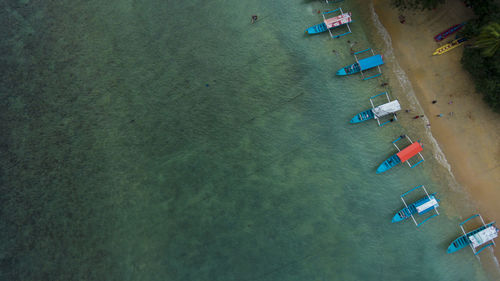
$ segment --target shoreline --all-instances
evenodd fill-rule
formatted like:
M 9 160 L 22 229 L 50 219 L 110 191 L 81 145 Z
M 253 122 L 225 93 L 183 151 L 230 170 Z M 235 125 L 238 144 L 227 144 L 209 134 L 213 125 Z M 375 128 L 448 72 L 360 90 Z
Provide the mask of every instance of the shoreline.
M 500 148 L 498 140 L 500 139 L 500 124 L 496 121 L 498 114 L 493 112 L 484 102 L 481 95 L 475 91 L 475 85 L 460 62 L 463 47 L 439 56 L 432 56 L 432 52 L 438 47 L 453 39 L 453 35 L 438 43 L 433 40 L 434 35 L 457 23 L 473 18 L 474 14 L 459 1 L 449 1 L 433 11 L 405 11 L 401 13 L 386 1 L 374 0 L 374 9 L 380 21 L 391 37 L 394 54 L 401 67 L 406 73 L 412 85 L 416 97 L 426 116 L 426 124 L 431 124 L 428 128 L 438 143 L 450 166 L 452 174 L 477 205 L 478 211 L 488 220 L 500 219 L 500 191 L 495 189 L 500 181 Z M 408 120 L 417 113 L 413 112 L 409 114 L 402 113 L 401 117 Z M 405 15 L 406 21 L 403 25 L 398 19 L 400 14 Z M 500 255 L 498 251 L 494 253 L 498 260 Z

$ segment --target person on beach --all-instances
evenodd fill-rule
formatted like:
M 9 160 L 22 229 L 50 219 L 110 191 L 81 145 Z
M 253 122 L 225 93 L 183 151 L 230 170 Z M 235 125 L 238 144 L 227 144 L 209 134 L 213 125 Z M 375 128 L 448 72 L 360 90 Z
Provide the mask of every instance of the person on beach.
M 437 102 L 437 100 L 433 100 L 432 103 L 432 104 L 436 104 Z
M 404 24 L 405 22 L 405 17 L 403 15 L 399 15 L 399 20 L 401 24 Z
M 442 114 L 438 114 L 437 117 L 442 117 L 444 115 Z
M 258 20 L 258 16 L 256 15 L 252 15 L 251 18 L 252 19 L 251 21 L 252 25 L 254 23 Z

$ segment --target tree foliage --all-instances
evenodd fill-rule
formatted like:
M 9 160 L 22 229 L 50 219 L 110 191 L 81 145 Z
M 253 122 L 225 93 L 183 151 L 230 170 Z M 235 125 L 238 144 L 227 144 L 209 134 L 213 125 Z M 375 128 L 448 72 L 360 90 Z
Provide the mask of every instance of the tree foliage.
M 429 10 L 437 8 L 440 4 L 444 3 L 444 0 L 391 0 L 392 5 L 393 5 L 401 10 L 412 9 L 418 9 L 425 10 L 425 9 Z
M 485 101 L 495 111 L 500 113 L 500 55 L 497 50 L 500 48 L 500 25 L 497 23 L 500 18 L 500 7 L 492 0 L 475 1 L 473 0 L 465 0 L 466 5 L 473 9 L 476 17 L 469 21 L 461 33 L 462 36 L 475 39 L 475 48 L 465 48 L 462 59 L 462 65 L 470 74 L 474 81 L 477 91 L 482 94 Z
M 486 57 L 492 57 L 500 48 L 500 24 L 494 22 L 484 26 L 481 30 L 481 32 L 477 38 L 476 42 L 476 46 L 482 49 L 482 54 Z

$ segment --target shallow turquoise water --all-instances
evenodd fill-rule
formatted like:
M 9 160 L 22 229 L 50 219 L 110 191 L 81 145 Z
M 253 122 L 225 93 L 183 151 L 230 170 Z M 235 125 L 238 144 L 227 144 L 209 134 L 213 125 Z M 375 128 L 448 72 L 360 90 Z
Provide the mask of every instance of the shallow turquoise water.
M 394 152 L 391 141 L 404 132 L 417 139 L 401 122 L 378 129 L 374 122 L 352 126 L 347 121 L 356 113 L 369 107 L 368 97 L 381 91 L 381 78 L 362 82 L 358 76 L 335 78 L 334 71 L 353 61 L 347 41 L 356 42 L 354 49 L 372 47 L 362 28 L 368 19 L 354 17 L 353 34 L 334 41 L 326 35 L 305 37 L 303 30 L 321 20 L 314 10 L 331 8 L 320 3 L 295 0 L 285 4 L 272 1 L 239 2 L 235 1 L 62 1 L 42 3 L 27 1 L 7 1 L 1 4 L 4 37 L 1 46 L 6 67 L 2 71 L 2 178 L 1 277 L 6 280 L 368 280 L 487 280 L 480 263 L 466 250 L 454 255 L 446 255 L 447 244 L 458 235 L 458 217 L 446 203 L 448 197 L 465 204 L 464 196 L 446 185 L 446 171 L 433 158 L 431 151 L 423 151 L 427 161 L 416 169 L 400 166 L 383 175 L 375 175 L 375 167 Z M 438 191 L 443 202 L 442 215 L 417 230 L 410 222 L 397 225 L 389 223 L 393 213 L 402 207 L 398 195 L 421 183 L 431 191 Z M 259 14 L 259 22 L 250 25 L 251 14 Z M 357 10 L 349 0 L 343 10 Z

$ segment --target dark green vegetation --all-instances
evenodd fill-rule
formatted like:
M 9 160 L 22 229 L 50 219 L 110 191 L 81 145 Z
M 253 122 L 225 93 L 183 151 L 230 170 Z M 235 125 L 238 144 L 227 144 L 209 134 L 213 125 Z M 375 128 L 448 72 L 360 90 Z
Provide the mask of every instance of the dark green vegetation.
M 393 5 L 402 10 L 409 9 L 433 9 L 437 7 L 440 4 L 444 3 L 444 0 L 391 0 Z
M 499 23 L 500 15 L 500 9 L 496 3 L 492 0 L 485 1 L 467 1 L 467 3 L 474 11 L 477 17 L 472 20 L 470 20 L 460 35 L 474 39 L 471 47 L 465 48 L 462 59 L 462 63 L 464 67 L 471 75 L 475 83 L 477 91 L 483 94 L 485 102 L 496 112 L 500 112 L 500 53 L 498 52 L 500 44 L 500 27 Z

